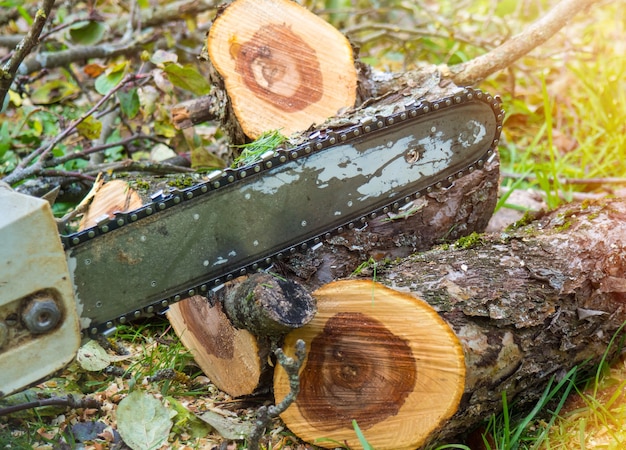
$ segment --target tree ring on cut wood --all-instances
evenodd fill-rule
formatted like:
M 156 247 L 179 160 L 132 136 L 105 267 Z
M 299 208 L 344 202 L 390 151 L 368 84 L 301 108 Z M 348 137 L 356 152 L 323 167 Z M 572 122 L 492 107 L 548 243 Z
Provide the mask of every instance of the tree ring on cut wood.
M 250 90 L 260 98 L 287 112 L 293 112 L 301 110 L 322 98 L 323 86 L 322 75 L 316 55 L 315 50 L 285 25 L 270 24 L 257 31 L 249 42 L 241 44 L 232 41 L 230 48 L 230 54 L 236 61 L 235 71 L 241 75 L 243 80 Z
M 321 428 L 332 430 L 355 418 L 362 429 L 371 427 L 387 416 L 395 415 L 415 386 L 417 367 L 409 343 L 388 330 L 382 322 L 359 312 L 337 313 L 328 319 L 321 334 L 313 339 L 308 357 L 307 368 L 301 375 L 301 392 L 299 398 L 300 405 L 309 405 L 301 410 L 307 420 L 320 424 Z
M 465 383 L 465 360 L 461 344 L 449 326 L 430 305 L 410 295 L 365 280 L 342 280 L 325 285 L 313 293 L 317 301 L 318 313 L 310 323 L 288 334 L 284 346 L 285 353 L 292 357 L 296 340 L 303 339 L 307 346 L 307 356 L 300 373 L 301 390 L 295 402 L 281 416 L 287 427 L 303 440 L 332 449 L 338 442 L 346 442 L 350 448 L 359 448 L 359 442 L 352 424 L 355 419 L 371 446 L 377 449 L 414 449 L 424 443 L 430 434 L 457 411 Z M 281 366 L 275 370 L 274 387 L 276 401 L 280 402 L 289 393 L 289 380 Z
M 351 45 L 344 35 L 327 22 L 292 0 L 235 0 L 218 15 L 212 25 L 207 38 L 207 51 L 213 65 L 222 78 L 235 115 L 243 132 L 250 138 L 255 139 L 265 132 L 276 129 L 287 136 L 307 129 L 315 123 L 319 124 L 334 116 L 342 109 L 352 107 L 356 98 L 357 76 Z

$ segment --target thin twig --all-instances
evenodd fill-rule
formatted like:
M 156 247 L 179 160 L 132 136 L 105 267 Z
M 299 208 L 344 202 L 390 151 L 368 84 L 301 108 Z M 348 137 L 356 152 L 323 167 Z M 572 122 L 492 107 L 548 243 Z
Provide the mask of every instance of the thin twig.
M 44 27 L 54 5 L 54 0 L 42 0 L 41 6 L 38 9 L 32 26 L 27 34 L 16 47 L 15 51 L 10 59 L 0 70 L 0 111 L 6 96 L 22 62 L 31 51 L 39 42 L 39 37 Z
M 300 389 L 300 383 L 299 372 L 305 359 L 306 354 L 304 341 L 299 339 L 296 344 L 295 358 L 287 357 L 281 349 L 277 348 L 275 351 L 278 361 L 288 375 L 290 391 L 280 403 L 274 406 L 261 406 L 257 412 L 257 418 L 255 422 L 255 427 L 248 437 L 248 450 L 259 450 L 259 441 L 265 429 L 270 423 L 272 419 L 277 417 L 283 412 L 295 401 Z
M 141 161 L 125 160 L 111 163 L 105 163 L 89 169 L 84 172 L 86 174 L 94 174 L 102 172 L 117 172 L 121 171 L 128 172 L 143 172 L 160 175 L 164 175 L 176 173 L 196 173 L 196 170 L 188 167 L 165 163 L 157 163 L 150 161 Z
M 71 171 L 55 170 L 50 169 L 46 170 L 42 170 L 40 173 L 41 176 L 48 177 L 57 177 L 70 178 L 84 180 L 91 182 L 95 181 L 95 177 L 90 175 L 85 174 L 81 172 Z
M 97 400 L 91 397 L 79 397 L 69 394 L 64 397 L 56 397 L 24 403 L 3 408 L 0 408 L 0 416 L 4 416 L 24 410 L 47 406 L 62 406 L 75 409 L 81 409 L 85 408 L 96 409 L 100 409 L 101 403 Z

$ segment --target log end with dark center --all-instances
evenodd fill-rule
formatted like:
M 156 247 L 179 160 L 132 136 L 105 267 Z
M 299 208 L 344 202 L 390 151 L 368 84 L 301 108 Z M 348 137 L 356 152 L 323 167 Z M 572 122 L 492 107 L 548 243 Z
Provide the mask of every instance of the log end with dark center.
M 465 360 L 461 345 L 452 330 L 430 305 L 414 297 L 385 287 L 372 281 L 356 280 L 341 280 L 324 286 L 313 293 L 317 301 L 318 313 L 309 324 L 290 333 L 285 340 L 284 351 L 292 355 L 296 340 L 303 339 L 307 345 L 307 358 L 300 373 L 300 392 L 295 402 L 281 416 L 287 427 L 301 438 L 317 445 L 332 447 L 335 442 L 347 442 L 350 447 L 359 445 L 353 426 L 354 420 L 364 432 L 371 445 L 378 449 L 413 449 L 418 447 L 457 410 L 465 386 Z M 282 368 L 276 368 L 274 383 L 276 402 L 281 401 L 289 391 L 289 380 Z

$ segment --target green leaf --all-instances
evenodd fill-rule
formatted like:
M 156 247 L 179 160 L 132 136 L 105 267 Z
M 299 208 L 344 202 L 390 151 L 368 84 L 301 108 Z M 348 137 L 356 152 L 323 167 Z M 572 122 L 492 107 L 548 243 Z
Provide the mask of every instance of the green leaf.
M 159 121 L 154 121 L 154 130 L 157 135 L 162 136 L 167 138 L 171 138 L 175 136 L 177 132 L 175 128 L 171 123 L 167 122 Z
M 212 427 L 207 423 L 198 418 L 196 415 L 183 406 L 184 405 L 174 398 L 168 396 L 166 398 L 172 409 L 177 412 L 176 421 L 174 424 L 174 432 L 188 432 L 192 437 L 197 438 L 205 436 L 212 431 Z
M 90 21 L 86 21 L 84 22 L 79 22 L 71 27 L 69 31 L 70 38 L 73 43 L 83 45 L 93 45 L 101 40 L 106 30 L 105 26 L 102 22 Z
M 194 66 L 190 65 L 181 66 L 181 65 L 169 63 L 171 64 L 165 64 L 163 71 L 167 74 L 168 78 L 172 84 L 178 87 L 189 91 L 197 95 L 204 95 L 209 93 L 211 88 L 210 85 L 203 75 L 200 74 Z
M 38 105 L 44 105 L 56 103 L 79 94 L 80 90 L 77 86 L 64 80 L 56 79 L 57 80 L 52 80 L 35 89 L 31 96 L 32 103 Z
M 89 116 L 84 120 L 77 126 L 77 130 L 79 134 L 87 139 L 92 140 L 99 138 L 102 130 L 102 123 L 96 119 L 92 116 Z
M 117 428 L 125 443 L 134 450 L 147 450 L 159 448 L 167 439 L 173 424 L 172 419 L 177 413 L 167 408 L 158 400 L 152 396 L 139 390 L 135 390 L 122 400 L 117 409 Z
M 127 63 L 124 62 L 116 65 L 110 68 L 97 78 L 95 82 L 95 87 L 98 93 L 102 95 L 106 95 L 110 90 L 117 86 L 124 76 Z
M 95 341 L 88 341 L 85 345 L 81 346 L 77 354 L 77 361 L 84 370 L 91 371 L 101 371 L 114 362 L 130 359 L 131 355 L 111 355 Z
M 11 137 L 9 131 L 9 125 L 8 121 L 1 124 L 0 129 L 0 162 L 7 151 L 11 146 Z
M 139 97 L 137 92 L 137 88 L 133 88 L 127 91 L 125 90 L 121 90 L 116 93 L 123 114 L 130 119 L 135 117 L 139 111 L 140 107 Z
M 84 370 L 91 371 L 101 371 L 111 364 L 111 360 L 109 354 L 94 340 L 88 342 L 80 348 L 77 354 L 77 361 Z
M 32 25 L 33 24 L 33 20 L 28 11 L 24 6 L 18 4 L 17 9 L 19 13 L 22 17 L 28 24 L 28 25 Z
M 166 51 L 158 48 L 150 58 L 150 61 L 154 64 L 158 66 L 162 66 L 167 63 L 177 63 L 178 57 L 175 53 Z
M 236 417 L 226 417 L 216 412 L 208 410 L 197 416 L 203 421 L 210 425 L 224 438 L 234 440 L 243 439 L 249 435 L 254 429 L 254 423 L 251 421 L 243 421 Z

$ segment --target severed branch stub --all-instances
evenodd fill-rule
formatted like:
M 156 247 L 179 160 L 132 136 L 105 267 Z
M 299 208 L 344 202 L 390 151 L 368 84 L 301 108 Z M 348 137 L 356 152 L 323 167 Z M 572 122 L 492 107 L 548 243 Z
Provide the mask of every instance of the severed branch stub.
M 221 294 L 213 297 L 223 303 L 224 311 L 236 328 L 247 330 L 258 337 L 281 337 L 290 331 L 306 324 L 313 318 L 316 312 L 315 301 L 305 288 L 296 283 L 264 273 L 257 273 L 252 275 L 239 284 L 227 284 Z
M 300 390 L 300 380 L 299 373 L 306 356 L 306 349 L 304 341 L 298 340 L 295 344 L 295 358 L 286 356 L 281 348 L 277 348 L 274 352 L 280 365 L 288 375 L 290 391 L 281 402 L 274 406 L 261 406 L 257 412 L 257 418 L 255 422 L 255 427 L 248 437 L 248 450 L 257 450 L 259 447 L 259 440 L 264 430 L 269 424 L 271 420 L 277 417 L 285 411 L 295 400 Z
M 197 296 L 171 306 L 167 316 L 184 345 L 190 350 L 199 366 L 218 388 L 231 395 L 238 396 L 251 394 L 259 389 L 266 390 L 270 384 L 273 368 L 268 361 L 274 343 L 281 339 L 286 333 L 310 322 L 316 312 L 315 301 L 305 288 L 293 281 L 281 279 L 265 273 L 257 273 L 247 277 L 241 277 L 228 283 L 221 289 L 211 294 L 210 299 Z

